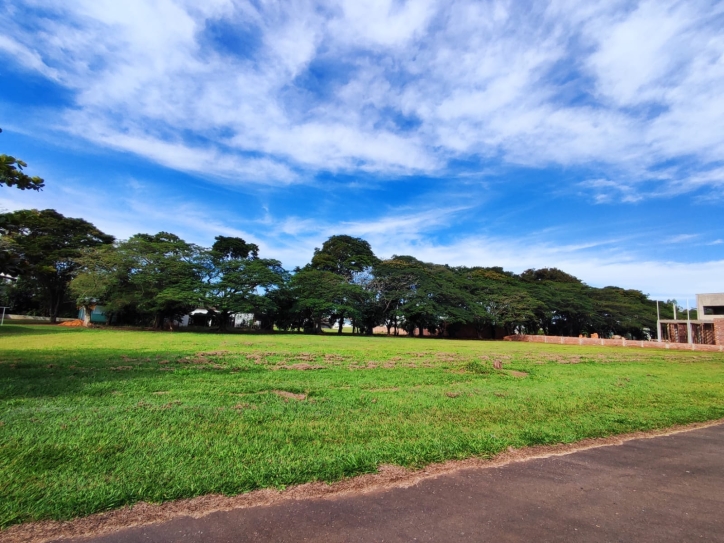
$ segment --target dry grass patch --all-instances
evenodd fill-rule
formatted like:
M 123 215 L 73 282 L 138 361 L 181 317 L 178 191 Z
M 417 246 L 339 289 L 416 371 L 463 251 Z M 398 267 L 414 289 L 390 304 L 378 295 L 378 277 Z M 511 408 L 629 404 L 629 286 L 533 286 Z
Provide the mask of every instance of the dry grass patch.
M 306 363 L 295 363 L 297 364 L 285 365 L 279 366 L 279 369 L 296 370 L 302 371 L 313 370 L 325 369 L 325 366 L 319 365 L 313 365 Z
M 307 394 L 302 394 L 294 393 L 286 391 L 279 390 L 275 390 L 271 392 L 285 399 L 285 401 L 292 399 L 299 401 L 303 401 L 307 398 Z

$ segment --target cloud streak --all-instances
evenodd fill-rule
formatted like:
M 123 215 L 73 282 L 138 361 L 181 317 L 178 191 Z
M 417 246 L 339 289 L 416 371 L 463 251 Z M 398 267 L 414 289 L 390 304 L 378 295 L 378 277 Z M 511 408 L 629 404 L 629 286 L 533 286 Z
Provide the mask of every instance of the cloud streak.
M 311 179 L 320 172 L 364 172 L 387 177 L 423 174 L 452 178 L 470 173 L 455 167 L 455 160 L 476 160 L 484 167 L 503 163 L 530 166 L 597 167 L 608 172 L 602 179 L 615 186 L 607 200 L 635 201 L 648 196 L 641 183 L 655 183 L 668 193 L 717 189 L 722 181 L 716 173 L 724 148 L 724 67 L 723 8 L 719 3 L 664 1 L 578 3 L 562 0 L 526 5 L 504 1 L 406 2 L 383 0 L 328 2 L 253 3 L 240 0 L 214 0 L 200 4 L 179 0 L 78 1 L 36 0 L 31 7 L 5 7 L 0 20 L 7 32 L 0 41 L 0 50 L 25 66 L 74 90 L 74 103 L 63 113 L 64 130 L 102 146 L 129 151 L 168 167 L 233 183 L 287 184 Z M 10 24 L 20 16 L 31 25 Z M 686 169 L 676 165 L 686 158 Z

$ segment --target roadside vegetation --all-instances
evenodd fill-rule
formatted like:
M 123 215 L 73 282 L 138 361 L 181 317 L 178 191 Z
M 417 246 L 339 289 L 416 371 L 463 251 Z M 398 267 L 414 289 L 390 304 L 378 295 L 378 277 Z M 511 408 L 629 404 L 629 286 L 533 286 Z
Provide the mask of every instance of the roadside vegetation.
M 211 493 L 236 494 L 264 487 L 278 488 L 315 480 L 329 481 L 374 471 L 383 463 L 417 468 L 429 463 L 474 456 L 489 457 L 510 447 L 559 443 L 724 417 L 724 358 L 721 354 L 490 342 L 344 335 L 161 333 L 116 330 L 7 325 L 0 328 L 0 526 L 43 519 L 68 519 L 143 501 L 157 502 Z

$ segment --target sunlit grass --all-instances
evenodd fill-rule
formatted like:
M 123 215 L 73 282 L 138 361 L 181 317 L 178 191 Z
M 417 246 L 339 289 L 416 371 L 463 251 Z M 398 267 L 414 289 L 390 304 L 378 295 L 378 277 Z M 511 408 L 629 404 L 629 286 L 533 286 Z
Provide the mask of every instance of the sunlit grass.
M 722 354 L 489 342 L 380 337 L 175 333 L 162 333 L 12 325 L 0 328 L 0 525 L 47 518 L 67 519 L 140 501 L 160 501 L 211 493 L 235 494 L 262 487 L 281 487 L 313 480 L 331 480 L 372 471 L 385 462 L 415 467 L 448 459 L 493 455 L 509 446 L 555 443 L 724 417 L 724 358 Z M 503 369 L 493 369 L 496 359 Z

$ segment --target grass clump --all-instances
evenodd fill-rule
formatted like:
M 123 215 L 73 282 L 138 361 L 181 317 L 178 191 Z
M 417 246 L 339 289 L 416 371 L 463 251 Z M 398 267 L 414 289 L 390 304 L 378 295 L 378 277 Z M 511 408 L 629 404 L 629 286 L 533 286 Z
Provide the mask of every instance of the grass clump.
M 476 374 L 483 375 L 489 375 L 495 372 L 492 367 L 477 360 L 471 360 L 464 365 L 465 369 L 469 372 Z
M 317 480 L 331 481 L 376 470 L 381 463 L 417 467 L 433 462 L 477 456 L 489 457 L 509 447 L 559 443 L 724 417 L 724 358 L 723 354 L 534 344 L 377 337 L 168 333 L 7 325 L 0 329 L 0 526 L 41 519 L 68 519 L 142 501 L 158 502 L 210 493 L 236 494 L 264 487 L 281 487 Z

